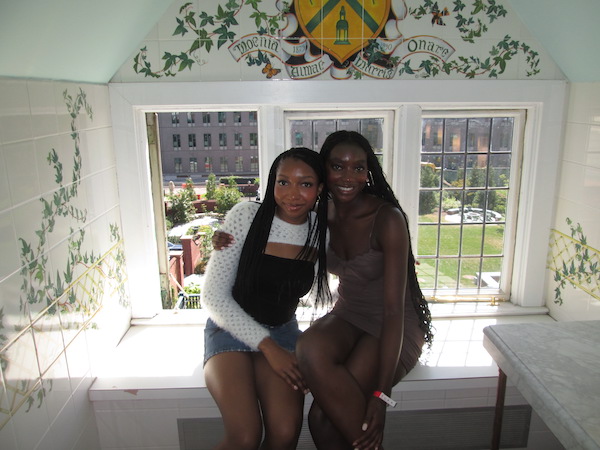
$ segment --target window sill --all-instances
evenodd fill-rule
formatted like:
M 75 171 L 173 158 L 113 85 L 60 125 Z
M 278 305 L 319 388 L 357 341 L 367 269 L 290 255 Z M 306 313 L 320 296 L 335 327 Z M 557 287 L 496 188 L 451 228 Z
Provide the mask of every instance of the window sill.
M 203 355 L 203 325 L 207 314 L 201 310 L 166 310 L 152 319 L 132 321 L 132 325 L 115 350 L 99 368 L 96 380 L 89 393 L 91 401 L 184 398 L 205 399 L 209 405 L 214 405 L 205 385 L 202 363 Z M 484 327 L 500 323 L 525 323 L 554 320 L 546 314 L 528 314 L 530 308 L 521 308 L 505 304 L 492 307 L 496 310 L 486 310 L 487 316 L 464 315 L 466 307 L 449 310 L 448 305 L 434 304 L 432 309 L 434 313 L 435 338 L 432 347 L 424 352 L 420 362 L 393 391 L 394 395 L 403 396 L 415 391 L 435 391 L 475 389 L 484 389 L 494 393 L 498 368 L 482 345 Z M 482 314 L 485 309 L 481 306 L 469 304 Z M 308 320 L 301 320 L 301 328 L 306 328 L 309 324 Z
M 542 315 L 548 314 L 548 308 L 544 307 L 521 307 L 509 302 L 501 302 L 496 305 L 492 305 L 486 302 L 454 302 L 450 303 L 430 303 L 431 314 L 434 319 L 449 318 L 473 318 L 507 316 L 519 316 Z M 131 319 L 131 326 L 150 326 L 181 325 L 204 325 L 209 314 L 204 310 L 182 310 L 163 310 L 153 318 L 147 319 Z M 299 308 L 299 318 L 300 322 L 309 321 L 312 314 L 312 308 Z

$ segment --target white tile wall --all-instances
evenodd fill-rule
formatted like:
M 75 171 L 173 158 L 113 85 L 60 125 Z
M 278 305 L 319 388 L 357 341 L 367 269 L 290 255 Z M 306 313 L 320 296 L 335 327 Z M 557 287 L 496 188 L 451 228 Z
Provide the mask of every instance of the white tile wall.
M 580 224 L 589 246 L 593 248 L 590 253 L 597 256 L 600 249 L 600 83 L 573 83 L 571 87 L 567 122 L 565 128 L 565 140 L 560 182 L 557 196 L 554 228 L 568 235 L 571 234 L 565 218 L 570 218 L 575 225 Z M 600 320 L 600 287 L 596 281 L 589 286 L 595 290 L 591 293 L 567 285 L 562 294 L 563 305 L 554 304 L 554 289 L 558 286 L 549 270 L 545 289 L 548 307 L 552 316 L 558 320 Z
M 129 309 L 119 304 L 117 296 L 108 293 L 101 298 L 112 317 L 111 326 L 95 323 L 94 310 L 85 312 L 90 305 L 84 290 L 76 291 L 75 302 L 67 296 L 56 297 L 69 287 L 68 271 L 76 276 L 84 272 L 83 264 L 69 262 L 69 240 L 77 238 L 80 228 L 88 233 L 80 249 L 85 254 L 104 255 L 115 243 L 110 240 L 110 224 L 120 224 L 108 90 L 107 86 L 45 81 L 0 79 L 0 235 L 0 434 L 0 448 L 8 450 L 38 449 L 42 450 L 97 449 L 100 445 L 92 408 L 88 398 L 88 391 L 93 379 L 92 363 L 103 346 L 91 347 L 87 334 L 94 330 L 94 343 L 114 346 L 126 330 L 130 319 Z M 69 216 L 58 215 L 51 226 L 44 218 L 42 198 L 52 203 L 60 187 L 55 178 L 55 172 L 46 159 L 53 148 L 58 154 L 63 173 L 62 185 L 69 188 L 72 182 L 75 142 L 72 137 L 71 120 L 64 96 L 65 89 L 73 100 L 83 91 L 94 114 L 90 119 L 82 108 L 74 124 L 82 136 L 79 144 L 82 156 L 81 183 L 76 197 L 70 199 L 69 205 L 93 212 L 84 220 L 78 221 Z M 42 282 L 36 280 L 36 272 L 22 271 L 21 251 L 29 245 L 38 262 L 42 262 Z M 30 305 L 23 289 L 24 284 L 40 290 L 46 296 Z

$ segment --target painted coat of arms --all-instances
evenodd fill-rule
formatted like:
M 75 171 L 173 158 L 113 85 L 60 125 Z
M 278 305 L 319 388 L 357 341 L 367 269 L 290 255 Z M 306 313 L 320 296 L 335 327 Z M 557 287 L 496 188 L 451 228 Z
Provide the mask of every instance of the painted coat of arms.
M 496 0 L 474 0 L 466 3 L 462 0 L 421 0 L 413 7 L 407 7 L 406 0 L 274 0 L 275 14 L 270 14 L 261 8 L 267 5 L 261 0 L 228 0 L 225 5 L 217 5 L 217 13 L 195 12 L 191 2 L 182 5 L 174 34 L 183 36 L 188 32 L 197 37 L 188 50 L 177 53 L 165 53 L 162 58 L 164 67 L 158 71 L 153 70 L 145 47 L 134 57 L 134 71 L 147 77 L 175 76 L 180 71 L 207 63 L 198 53 L 226 47 L 235 62 L 245 61 L 248 66 L 262 67 L 262 74 L 269 80 L 285 70 L 290 79 L 306 79 L 326 75 L 334 79 L 363 78 L 391 79 L 405 75 L 424 78 L 455 74 L 469 78 L 484 76 L 496 79 L 518 53 L 523 53 L 528 67 L 527 77 L 538 74 L 539 55 L 526 44 L 513 39 L 508 35 L 490 48 L 488 56 L 460 56 L 452 58 L 456 50 L 449 42 L 433 34 L 440 27 L 454 28 L 460 42 L 472 44 L 486 33 L 491 23 L 505 17 L 508 11 Z M 256 31 L 237 37 L 234 29 L 239 28 L 243 10 L 249 11 L 249 18 L 256 27 Z M 401 31 L 408 19 L 423 22 L 422 31 L 406 38 Z M 250 31 L 247 24 L 242 30 Z

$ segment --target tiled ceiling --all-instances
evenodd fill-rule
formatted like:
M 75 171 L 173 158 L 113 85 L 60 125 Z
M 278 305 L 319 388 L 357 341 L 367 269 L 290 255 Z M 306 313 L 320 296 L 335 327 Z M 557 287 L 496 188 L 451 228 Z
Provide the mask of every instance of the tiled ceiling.
M 142 41 L 171 4 L 173 0 L 0 0 L 0 76 L 107 83 Z M 600 0 L 507 0 L 510 5 L 571 82 L 585 82 L 600 81 L 600 52 L 597 47 L 600 40 L 600 26 L 596 24 Z

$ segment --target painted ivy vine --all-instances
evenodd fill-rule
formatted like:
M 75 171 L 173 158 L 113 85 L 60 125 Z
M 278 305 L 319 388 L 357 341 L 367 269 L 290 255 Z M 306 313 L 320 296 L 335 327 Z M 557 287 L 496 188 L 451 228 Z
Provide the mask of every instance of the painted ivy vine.
M 487 74 L 489 78 L 496 78 L 505 71 L 508 62 L 520 52 L 526 55 L 526 62 L 528 66 L 527 74 L 528 78 L 539 73 L 539 54 L 526 44 L 513 39 L 507 35 L 489 50 L 489 56 L 485 58 L 473 57 L 459 57 L 455 60 L 444 62 L 433 56 L 420 62 L 418 66 L 414 66 L 409 59 L 399 67 L 398 74 L 418 75 L 424 78 L 435 76 L 442 72 L 448 74 L 453 72 L 461 74 L 471 79 L 477 76 Z M 454 0 L 452 13 L 446 8 L 440 9 L 437 1 L 425 0 L 421 6 L 409 9 L 409 14 L 418 20 L 431 16 L 432 26 L 445 26 L 445 16 L 453 16 L 456 21 L 456 26 L 465 42 L 474 43 L 476 38 L 480 37 L 488 31 L 488 25 L 501 17 L 505 17 L 507 13 L 506 9 L 494 0 L 474 0 L 471 5 L 472 9 L 468 15 L 464 16 L 464 11 L 467 6 L 462 0 Z
M 563 260 L 561 267 L 557 267 L 554 271 L 554 281 L 559 284 L 555 289 L 555 296 L 554 303 L 561 305 L 563 304 L 562 291 L 565 289 L 567 282 L 574 287 L 589 286 L 597 286 L 600 282 L 600 269 L 598 263 L 598 254 L 590 254 L 590 248 L 587 243 L 587 239 L 583 232 L 581 225 L 578 222 L 575 226 L 572 220 L 567 217 L 565 222 L 569 225 L 571 237 L 574 241 L 573 247 L 575 251 L 574 257 L 570 258 L 570 263 Z
M 164 76 L 173 78 L 177 73 L 187 69 L 191 69 L 194 64 L 203 64 L 196 51 L 203 49 L 209 53 L 214 46 L 219 49 L 228 42 L 233 43 L 236 37 L 232 27 L 238 25 L 236 17 L 245 5 L 250 6 L 252 10 L 250 18 L 254 20 L 258 34 L 266 34 L 275 35 L 282 23 L 286 8 L 274 15 L 268 15 L 259 9 L 263 0 L 229 0 L 224 5 L 218 4 L 216 15 L 210 15 L 204 11 L 199 13 L 193 10 L 191 1 L 182 5 L 179 11 L 180 16 L 176 17 L 177 25 L 172 36 L 184 36 L 188 33 L 194 36 L 194 40 L 190 48 L 178 54 L 164 52 L 162 57 L 163 67 L 154 71 L 147 57 L 147 47 L 143 47 L 134 58 L 133 71 L 146 77 L 160 78 Z M 256 60 L 251 62 L 256 65 Z

